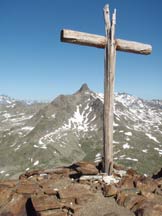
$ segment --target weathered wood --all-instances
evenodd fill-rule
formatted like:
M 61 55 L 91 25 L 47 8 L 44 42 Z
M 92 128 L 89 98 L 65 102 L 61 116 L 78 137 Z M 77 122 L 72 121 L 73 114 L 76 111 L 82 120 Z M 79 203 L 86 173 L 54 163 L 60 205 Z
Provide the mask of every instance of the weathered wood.
M 105 30 L 107 42 L 105 46 L 105 50 L 104 65 L 104 101 L 103 120 L 103 164 L 104 172 L 109 174 L 109 170 L 110 165 L 109 154 L 109 116 L 110 112 L 109 108 L 110 100 L 110 92 L 109 85 L 110 79 L 109 74 L 110 64 L 109 66 L 110 58 L 110 48 L 111 44 L 110 37 L 110 14 L 108 5 L 105 5 L 104 10 L 104 11 Z
M 116 13 L 116 9 L 114 12 L 112 18 L 112 22 L 110 22 L 110 16 L 109 7 L 107 4 L 104 9 L 104 13 L 105 27 L 106 36 L 103 36 L 75 31 L 63 29 L 61 32 L 61 41 L 76 44 L 94 47 L 101 48 L 105 48 L 105 59 L 104 66 L 105 70 L 104 77 L 104 116 L 103 135 L 103 139 L 104 145 L 103 149 L 104 157 L 103 163 L 104 167 L 104 172 L 110 175 L 112 174 L 113 164 L 113 116 L 114 94 L 114 88 L 115 70 L 116 54 L 116 50 L 135 53 L 140 54 L 146 54 L 146 55 L 151 53 L 152 49 L 151 45 L 130 41 L 119 39 L 115 39 L 115 35 Z
M 108 174 L 111 175 L 113 171 L 113 128 L 114 114 L 113 110 L 114 102 L 114 91 L 115 73 L 116 55 L 116 51 L 115 34 L 116 16 L 116 8 L 112 16 L 111 34 L 111 42 L 110 59 L 110 69 L 109 73 L 110 79 L 110 85 L 109 89 L 110 93 L 110 105 L 109 103 L 110 108 L 109 113 L 110 111 L 109 118 L 109 137 L 109 167 Z
M 109 5 L 107 3 L 103 9 L 104 15 L 105 27 L 105 31 L 106 35 L 105 39 L 108 40 L 110 39 L 110 30 L 111 28 L 110 15 Z M 106 46 L 107 49 L 107 45 L 108 45 L 107 43 L 105 44 Z
M 95 47 L 98 48 L 105 48 L 106 42 L 106 38 L 103 36 L 101 36 L 93 34 L 85 33 L 77 31 L 70 30 L 64 29 L 61 32 L 61 40 L 62 42 L 66 42 L 76 44 L 82 45 Z
M 112 174 L 113 166 L 113 114 L 114 94 L 114 86 L 115 68 L 116 50 L 115 37 L 115 33 L 116 13 L 116 9 L 114 12 L 112 18 L 112 22 L 111 27 L 109 23 L 109 19 L 110 21 L 109 8 L 107 4 L 104 9 L 104 13 L 105 27 L 107 42 L 105 50 L 105 62 L 104 93 L 104 127 L 103 134 L 104 146 L 103 150 L 104 154 L 104 172 L 109 174 L 110 175 Z
M 94 34 L 92 34 L 76 31 L 64 29 L 61 32 L 61 40 L 62 42 L 66 42 L 76 44 L 87 46 L 90 46 L 98 48 L 105 48 L 106 44 L 106 37 Z M 129 41 L 121 39 L 116 39 L 115 41 L 116 45 L 116 49 L 120 51 L 129 52 L 139 54 L 143 54 L 147 55 L 151 53 L 152 51 L 152 46 L 148 44 L 138 43 L 140 42 Z
M 131 53 L 142 54 L 146 55 L 151 54 L 152 50 L 152 46 L 148 44 L 141 43 L 133 41 L 129 41 L 121 39 L 116 39 L 116 49 L 120 51 L 129 52 Z

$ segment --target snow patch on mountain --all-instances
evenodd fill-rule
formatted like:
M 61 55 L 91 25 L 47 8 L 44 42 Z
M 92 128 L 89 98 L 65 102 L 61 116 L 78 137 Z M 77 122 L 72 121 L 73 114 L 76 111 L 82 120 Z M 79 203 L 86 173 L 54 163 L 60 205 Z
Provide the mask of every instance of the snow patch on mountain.
M 146 136 L 150 138 L 148 139 L 151 139 L 157 143 L 161 143 L 157 140 L 157 138 L 148 133 L 145 133 Z
M 26 127 L 22 127 L 21 130 L 26 130 L 30 131 L 34 129 L 34 127 L 28 126 L 24 126 Z
M 74 126 L 74 128 L 82 131 L 86 131 L 84 132 L 88 131 L 88 120 L 87 116 L 89 115 L 92 110 L 90 109 L 88 113 L 88 114 L 85 115 L 86 110 L 87 112 L 88 107 L 86 107 L 85 111 L 81 113 L 80 108 L 81 106 L 82 105 L 78 106 L 80 105 L 77 105 L 76 110 L 73 115 L 73 117 L 71 117 L 68 121 L 68 126 L 69 128 L 73 128 Z
M 123 149 L 129 149 L 130 147 L 131 146 L 127 143 L 125 144 L 123 144 Z
M 15 161 L 7 161 L 13 156 L 16 158 L 23 157 L 21 161 L 23 169 L 30 169 L 34 166 L 38 167 L 43 165 L 44 158 L 50 157 L 50 165 L 62 162 L 62 156 L 66 162 L 86 158 L 92 160 L 96 158 L 96 162 L 102 159 L 101 153 L 97 155 L 97 152 L 102 151 L 103 119 L 103 106 L 104 98 L 103 94 L 92 92 L 85 84 L 76 94 L 65 96 L 61 96 L 50 103 L 40 108 L 38 104 L 28 104 L 23 102 L 6 99 L 6 105 L 0 101 L 0 141 L 0 146 L 2 149 L 0 156 L 1 162 L 4 158 L 3 152 L 4 146 L 10 153 L 4 164 L 9 163 L 16 167 L 21 163 Z M 162 155 L 162 109 L 161 105 L 151 101 L 147 101 L 127 94 L 123 94 L 115 93 L 115 97 L 113 130 L 114 134 L 113 146 L 114 152 L 114 160 L 120 161 L 118 163 L 135 164 L 136 167 L 145 160 L 149 161 L 149 155 L 158 160 L 157 164 L 161 164 L 159 159 Z M 10 174 L 10 172 L 5 167 L 6 173 L 0 175 Z M 2 166 L 0 170 L 4 169 Z M 152 166 L 156 163 L 154 162 Z
M 125 132 L 125 135 L 130 136 L 132 136 L 132 132 Z
M 128 157 L 124 159 L 128 160 L 137 162 L 139 160 L 135 158 L 133 158 Z
M 13 99 L 5 95 L 0 95 L 0 104 L 5 105 L 10 105 L 15 102 L 15 99 Z
M 147 153 L 148 151 L 148 149 L 143 149 L 142 152 Z
M 33 165 L 35 166 L 39 164 L 39 160 L 38 160 L 34 162 Z

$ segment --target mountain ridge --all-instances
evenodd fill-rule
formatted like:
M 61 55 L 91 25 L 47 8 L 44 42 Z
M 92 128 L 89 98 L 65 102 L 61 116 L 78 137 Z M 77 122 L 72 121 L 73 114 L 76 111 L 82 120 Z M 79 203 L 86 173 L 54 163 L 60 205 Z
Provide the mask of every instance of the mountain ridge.
M 102 145 L 103 117 L 103 94 L 96 93 L 89 89 L 88 84 L 83 84 L 80 89 L 71 95 L 61 95 L 57 97 L 49 103 L 41 103 L 25 104 L 15 100 L 9 106 L 0 103 L 0 159 L 1 163 L 0 168 L 0 178 L 11 178 L 27 170 L 38 168 L 47 168 L 70 164 L 79 160 L 89 160 L 94 161 L 97 154 L 102 153 L 103 143 Z M 141 99 L 128 94 L 115 93 L 114 114 L 114 160 L 120 164 L 136 168 L 143 173 L 150 174 L 160 168 L 162 164 L 161 160 L 162 150 L 162 108 L 158 103 Z

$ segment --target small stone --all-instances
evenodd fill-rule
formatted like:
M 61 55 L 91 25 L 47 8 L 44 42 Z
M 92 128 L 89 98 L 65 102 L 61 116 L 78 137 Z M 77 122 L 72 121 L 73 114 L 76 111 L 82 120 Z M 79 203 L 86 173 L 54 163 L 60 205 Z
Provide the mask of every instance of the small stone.
M 75 166 L 76 171 L 82 174 L 83 175 L 97 175 L 99 172 L 97 168 L 96 167 L 95 163 L 85 162 L 79 162 L 75 164 L 76 168 Z
M 15 187 L 18 181 L 16 180 L 0 180 L 0 187 L 7 187 L 11 188 Z
M 127 175 L 129 175 L 133 176 L 138 175 L 137 171 L 136 171 L 132 169 L 128 169 L 127 171 Z
M 124 203 L 128 195 L 124 192 L 122 191 L 121 191 L 117 194 L 117 198 L 116 201 L 118 204 L 119 205 L 124 206 Z
M 134 178 L 131 176 L 127 176 L 129 175 L 125 176 L 124 176 L 121 181 L 120 184 L 121 188 L 124 189 L 130 189 L 134 188 Z
M 70 206 L 76 203 L 76 198 L 70 197 L 65 198 L 61 199 L 61 203 L 66 206 Z
M 104 175 L 102 179 L 104 183 L 109 184 L 107 185 L 112 184 L 114 184 L 119 182 L 119 178 L 118 177 L 114 177 L 114 175 L 109 175 L 111 176 L 105 175 Z
M 114 170 L 114 171 L 113 175 L 117 177 L 121 178 L 126 175 L 126 171 L 124 170 Z
M 54 170 L 54 174 L 65 176 L 65 177 L 69 176 L 70 170 L 69 168 L 63 167 L 61 168 L 57 168 Z
M 155 180 L 159 188 L 160 187 L 162 186 L 162 178 L 159 178 Z
M 103 193 L 105 197 L 115 196 L 114 197 L 117 195 L 118 191 L 117 187 L 114 185 L 107 185 L 105 184 L 103 189 Z
M 125 168 L 123 165 L 121 165 L 117 164 L 113 164 L 113 168 L 116 170 L 120 170 L 118 171 L 123 170 L 124 172 Z
M 42 181 L 40 180 L 48 179 L 48 175 L 46 174 L 39 174 L 41 175 L 37 176 L 37 181 Z
M 47 187 L 43 187 L 43 192 L 48 195 L 57 195 L 58 194 L 58 190 L 56 190 L 53 188 Z
M 154 193 L 162 196 L 162 188 L 157 187 Z
M 155 204 L 153 207 L 153 209 L 160 211 L 161 211 L 162 214 L 162 205 L 160 204 Z
M 25 177 L 29 178 L 30 177 L 35 175 L 39 175 L 42 171 L 38 170 L 31 170 L 33 171 L 28 171 L 25 173 Z M 18 177 L 21 178 L 21 177 L 22 176 Z

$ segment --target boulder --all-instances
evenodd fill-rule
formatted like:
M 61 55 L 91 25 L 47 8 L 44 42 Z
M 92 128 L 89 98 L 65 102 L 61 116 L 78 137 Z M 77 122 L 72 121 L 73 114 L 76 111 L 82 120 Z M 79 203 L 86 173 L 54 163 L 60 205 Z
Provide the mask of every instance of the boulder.
M 139 195 L 133 194 L 129 194 L 131 195 L 128 195 L 124 201 L 123 206 L 130 210 L 134 211 L 139 208 L 139 205 L 140 207 L 142 203 L 146 200 L 145 197 Z
M 27 216 L 26 209 L 26 207 L 27 197 L 23 196 L 25 195 L 19 194 L 14 193 L 10 201 L 0 209 L 0 216 Z
M 142 191 L 142 195 L 149 201 L 154 202 L 154 203 L 162 205 L 162 196 L 157 194 L 152 193 L 144 191 Z
M 136 188 L 132 189 L 124 190 L 120 190 L 117 194 L 116 201 L 119 205 L 123 206 L 126 204 L 124 204 L 127 199 L 128 201 L 128 197 L 133 197 L 131 196 L 137 195 L 138 192 Z
M 5 188 L 0 188 L 0 208 L 7 204 L 11 199 L 13 194 L 12 190 L 9 188 L 3 187 Z
M 138 216 L 161 216 L 162 214 L 162 207 L 161 205 L 157 205 L 157 204 L 146 201 L 139 207 L 141 208 L 139 208 L 135 211 L 135 215 Z
M 31 199 L 32 201 L 33 206 L 37 212 L 48 210 L 55 209 L 60 209 L 62 207 L 60 202 L 53 196 L 43 195 L 32 195 Z
M 92 199 L 92 197 L 95 195 L 90 191 L 90 187 L 86 185 L 81 184 L 77 183 L 79 184 L 73 184 L 67 187 L 60 190 L 59 191 L 60 200 L 61 198 L 63 201 L 67 201 L 69 200 L 70 202 L 74 202 L 78 204 L 82 204 L 86 202 L 87 200 Z
M 56 194 L 54 193 L 65 187 L 67 187 L 72 184 L 72 182 L 70 178 L 64 177 L 60 177 L 62 178 L 58 178 L 52 179 L 54 178 L 49 179 L 45 179 L 41 181 L 38 182 L 38 183 L 41 188 L 43 192 L 50 195 L 50 193 L 54 195 Z
M 39 185 L 34 183 L 30 183 L 26 181 L 27 182 L 22 182 L 24 183 L 20 182 L 16 187 L 16 192 L 20 194 L 34 194 L 39 192 L 40 190 Z
M 99 172 L 97 168 L 96 167 L 95 163 L 89 162 L 79 162 L 77 163 L 72 165 L 71 168 L 75 170 L 79 173 L 83 175 L 97 175 Z
M 157 182 L 152 180 L 153 179 L 148 178 L 144 178 L 144 179 L 140 181 L 141 180 L 137 180 L 136 183 L 136 188 L 138 188 L 142 193 L 143 191 L 150 192 L 155 192 L 155 191 L 158 186 Z

